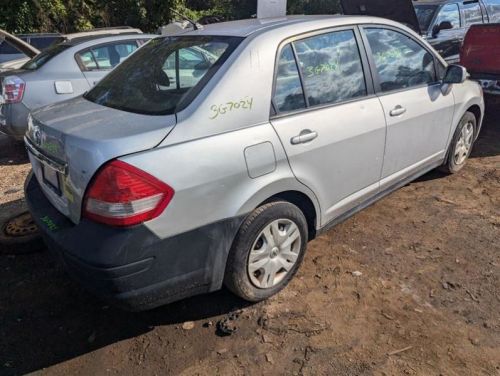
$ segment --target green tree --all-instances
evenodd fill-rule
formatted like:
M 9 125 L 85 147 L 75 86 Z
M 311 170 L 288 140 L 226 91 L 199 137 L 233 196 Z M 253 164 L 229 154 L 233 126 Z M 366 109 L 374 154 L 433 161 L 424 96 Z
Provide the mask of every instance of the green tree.
M 248 18 L 255 14 L 257 10 L 257 0 L 0 0 L 0 28 L 15 33 L 50 32 L 58 32 L 67 33 L 86 30 L 98 27 L 121 26 L 128 26 L 137 27 L 148 32 L 155 32 L 158 27 L 178 18 L 170 11 L 173 9 L 195 20 L 206 15 L 222 15 L 228 20 Z M 332 14 L 339 11 L 338 0 L 288 0 L 288 13 L 293 14 Z

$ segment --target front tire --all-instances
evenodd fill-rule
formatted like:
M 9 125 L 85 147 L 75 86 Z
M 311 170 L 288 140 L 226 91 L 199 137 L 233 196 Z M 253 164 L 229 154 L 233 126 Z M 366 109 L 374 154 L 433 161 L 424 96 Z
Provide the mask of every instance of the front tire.
M 477 128 L 477 121 L 475 115 L 470 112 L 466 112 L 460 121 L 459 125 L 458 125 L 451 142 L 445 163 L 440 168 L 444 173 L 454 174 L 460 171 L 465 165 L 471 153 Z
M 235 239 L 228 258 L 224 282 L 227 288 L 240 297 L 248 301 L 257 302 L 268 298 L 285 288 L 296 273 L 304 257 L 308 240 L 308 228 L 306 218 L 300 209 L 291 203 L 283 201 L 267 203 L 253 211 L 243 223 Z

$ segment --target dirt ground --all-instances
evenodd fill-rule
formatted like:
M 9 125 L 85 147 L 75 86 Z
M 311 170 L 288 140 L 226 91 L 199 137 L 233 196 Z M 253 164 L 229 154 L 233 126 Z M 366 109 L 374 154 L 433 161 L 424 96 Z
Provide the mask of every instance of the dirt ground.
M 0 374 L 102 375 L 113 374 L 150 375 L 251 375 L 500 375 L 500 102 L 490 102 L 485 126 L 467 167 L 458 175 L 448 176 L 433 171 L 344 222 L 311 243 L 300 273 L 284 292 L 265 302 L 249 306 L 226 291 L 192 298 L 145 313 L 126 313 L 100 302 L 71 281 L 46 252 L 23 256 L 0 255 Z M 22 187 L 28 167 L 22 146 L 0 137 L 0 218 L 23 208 Z M 217 332 L 217 322 L 229 316 L 238 330 L 228 337 Z

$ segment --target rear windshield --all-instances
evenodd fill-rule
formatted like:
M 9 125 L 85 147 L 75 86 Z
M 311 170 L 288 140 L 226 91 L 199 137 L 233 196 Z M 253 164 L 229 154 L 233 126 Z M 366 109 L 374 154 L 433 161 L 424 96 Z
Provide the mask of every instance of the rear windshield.
M 58 44 L 47 49 L 37 55 L 22 66 L 22 69 L 31 70 L 37 70 L 45 64 L 54 57 L 60 53 L 71 47 L 71 45 L 63 44 Z
M 433 19 L 437 9 L 438 9 L 438 5 L 415 5 L 416 14 L 417 16 L 420 28 L 423 32 L 428 30 Z
M 154 39 L 140 49 L 103 79 L 91 90 L 85 95 L 85 99 L 101 105 L 135 113 L 155 115 L 161 115 L 172 114 L 184 107 L 191 101 L 241 42 L 242 38 L 215 36 L 176 36 Z

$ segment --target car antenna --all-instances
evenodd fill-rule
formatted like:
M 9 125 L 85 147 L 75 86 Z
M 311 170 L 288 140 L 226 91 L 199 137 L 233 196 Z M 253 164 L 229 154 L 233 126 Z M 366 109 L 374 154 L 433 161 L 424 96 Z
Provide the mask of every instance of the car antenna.
M 200 24 L 199 24 L 191 19 L 185 15 L 171 8 L 170 7 L 170 11 L 176 15 L 180 17 L 184 20 L 188 22 L 192 25 L 194 30 L 204 29 L 203 28 Z

